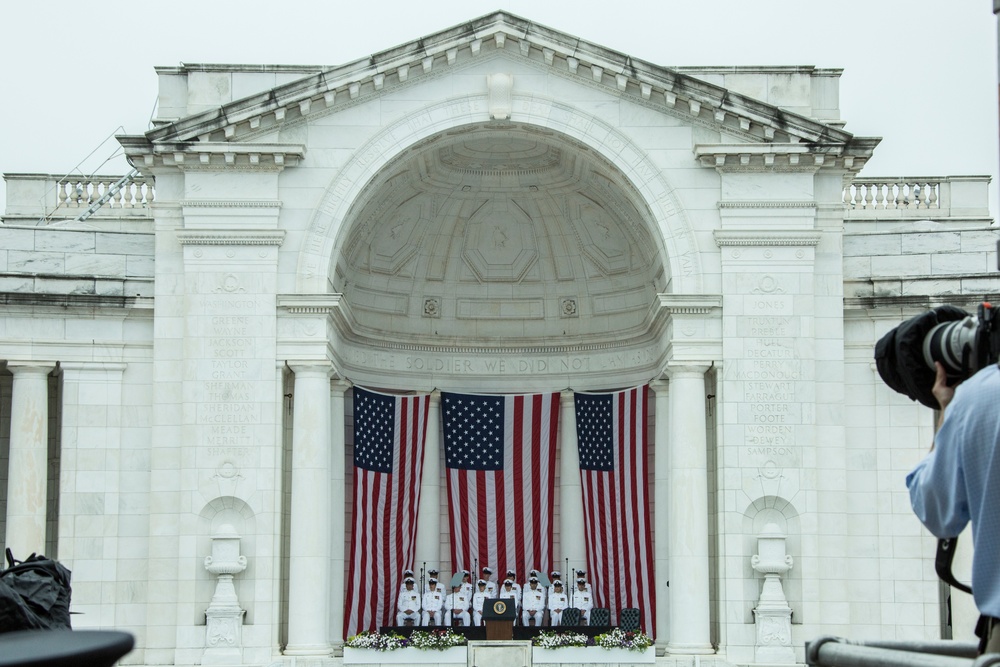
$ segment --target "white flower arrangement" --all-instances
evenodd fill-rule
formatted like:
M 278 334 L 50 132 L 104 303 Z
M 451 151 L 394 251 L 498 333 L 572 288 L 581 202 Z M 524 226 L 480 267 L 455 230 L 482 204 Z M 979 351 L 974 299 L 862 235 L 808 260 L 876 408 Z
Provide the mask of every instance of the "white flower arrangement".
M 548 649 L 555 649 L 567 647 L 583 647 L 588 645 L 588 638 L 585 634 L 570 632 L 543 631 L 532 639 L 532 645 L 535 646 Z
M 408 645 L 423 650 L 443 650 L 458 646 L 465 646 L 467 642 L 466 638 L 462 635 L 456 633 L 450 629 L 436 629 L 438 630 L 423 631 L 417 630 L 413 631 L 409 639 Z
M 405 647 L 409 641 L 406 638 L 399 634 L 391 632 L 383 634 L 377 631 L 365 631 L 347 639 L 344 646 L 352 648 L 367 649 L 382 651 L 389 651 Z
M 619 628 L 615 628 L 608 632 L 600 635 L 597 635 L 594 639 L 596 644 L 606 649 L 620 648 L 639 652 L 644 651 L 652 645 L 652 639 L 647 635 L 640 631 L 624 631 Z

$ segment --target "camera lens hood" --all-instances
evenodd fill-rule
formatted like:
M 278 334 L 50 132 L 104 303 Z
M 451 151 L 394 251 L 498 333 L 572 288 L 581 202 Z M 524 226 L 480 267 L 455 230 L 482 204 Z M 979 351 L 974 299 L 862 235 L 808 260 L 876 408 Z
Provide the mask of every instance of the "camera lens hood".
M 960 308 L 949 305 L 942 305 L 905 321 L 881 338 L 875 346 L 876 367 L 881 378 L 892 389 L 932 409 L 938 409 L 939 405 L 932 392 L 936 374 L 925 362 L 923 352 L 923 341 L 933 328 L 941 323 L 963 319 L 970 314 Z

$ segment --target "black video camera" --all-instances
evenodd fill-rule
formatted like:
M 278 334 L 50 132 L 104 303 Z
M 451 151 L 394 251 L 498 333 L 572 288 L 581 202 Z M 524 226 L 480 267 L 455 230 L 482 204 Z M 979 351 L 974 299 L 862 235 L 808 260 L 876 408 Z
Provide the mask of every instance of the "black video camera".
M 988 302 L 979 304 L 977 315 L 971 315 L 961 308 L 949 305 L 940 306 L 903 322 L 880 339 L 875 348 L 876 367 L 881 378 L 890 388 L 933 409 L 938 409 L 939 405 L 932 392 L 936 374 L 935 362 L 941 362 L 947 374 L 948 384 L 953 385 L 970 377 L 986 365 L 997 362 L 1000 357 L 1000 325 L 997 321 L 998 315 Z

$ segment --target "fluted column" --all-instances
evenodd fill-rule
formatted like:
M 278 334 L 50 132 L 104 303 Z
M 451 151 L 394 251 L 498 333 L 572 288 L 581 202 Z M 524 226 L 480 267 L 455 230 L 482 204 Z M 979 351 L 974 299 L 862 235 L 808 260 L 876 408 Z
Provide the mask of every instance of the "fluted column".
M 440 547 L 441 543 L 440 532 L 440 468 L 441 450 L 440 391 L 434 391 L 431 395 L 427 423 L 427 428 L 418 514 L 415 556 L 416 562 L 411 564 L 416 571 L 425 561 L 428 566 L 438 569 L 441 561 Z M 472 569 L 472 564 L 452 563 L 452 569 L 456 570 L 460 568 Z
M 6 525 L 6 545 L 17 558 L 24 558 L 33 553 L 46 553 L 46 526 L 48 455 L 48 377 L 55 365 L 8 362 L 7 368 L 13 373 Z
M 343 628 L 345 608 L 344 587 L 345 565 L 345 519 L 346 493 L 345 392 L 351 387 L 350 383 L 342 380 L 334 380 L 331 387 L 330 438 L 331 461 L 330 466 L 330 497 L 332 501 L 330 563 L 332 578 L 330 584 L 331 632 L 330 636 L 335 646 L 343 642 Z
M 290 366 L 295 374 L 293 404 L 291 517 L 289 553 L 289 622 L 286 655 L 323 656 L 331 654 L 329 592 L 331 581 L 331 496 L 330 413 L 332 401 L 330 379 L 332 368 L 327 364 L 319 362 L 314 364 L 297 364 Z
M 570 390 L 561 392 L 560 403 L 559 441 L 560 451 L 560 539 L 562 558 L 569 558 L 569 568 L 574 569 L 585 569 L 586 555 L 582 493 L 575 411 L 574 392 Z M 565 590 L 570 590 L 573 579 L 568 572 L 564 572 L 564 577 L 567 581 Z M 561 569 L 565 562 L 556 564 L 557 569 Z
M 672 653 L 689 654 L 708 654 L 714 652 L 710 639 L 708 507 L 705 374 L 707 366 L 687 365 L 669 368 L 670 438 L 669 527 L 670 632 L 667 650 Z
M 649 384 L 655 393 L 654 472 L 654 568 L 656 599 L 656 626 L 655 631 L 656 643 L 661 646 L 666 646 L 670 635 L 670 612 L 671 588 L 667 586 L 670 580 L 669 558 L 670 552 L 670 520 L 669 509 L 671 505 L 670 454 L 670 423 L 669 383 L 662 380 Z

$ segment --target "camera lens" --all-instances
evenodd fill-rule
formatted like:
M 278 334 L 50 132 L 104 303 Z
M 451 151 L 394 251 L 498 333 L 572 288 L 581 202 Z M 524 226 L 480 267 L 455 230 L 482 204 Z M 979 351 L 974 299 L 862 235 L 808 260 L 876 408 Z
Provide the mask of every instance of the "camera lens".
M 923 357 L 929 368 L 933 369 L 935 360 L 941 363 L 950 379 L 967 377 L 974 371 L 977 362 L 976 347 L 976 334 L 978 324 L 976 318 L 970 316 L 963 319 L 937 324 L 923 339 Z

